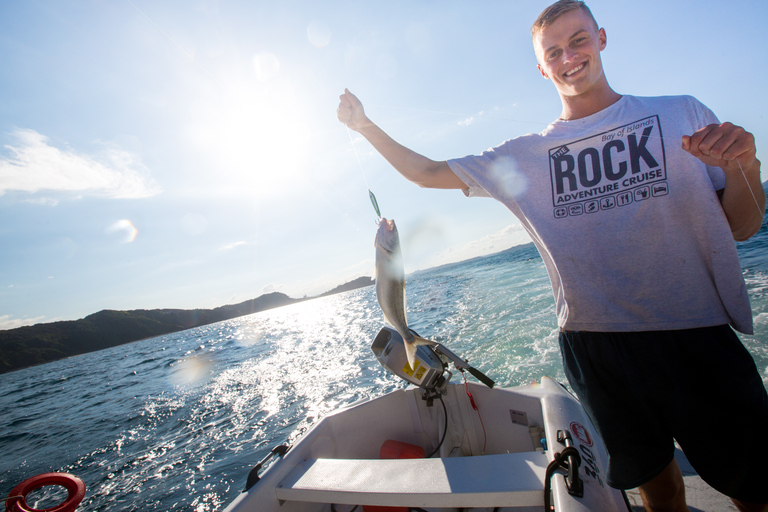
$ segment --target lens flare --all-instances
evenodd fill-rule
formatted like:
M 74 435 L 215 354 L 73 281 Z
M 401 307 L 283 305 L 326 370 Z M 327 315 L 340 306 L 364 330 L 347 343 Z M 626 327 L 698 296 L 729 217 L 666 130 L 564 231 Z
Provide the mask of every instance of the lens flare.
M 213 367 L 213 362 L 207 354 L 198 354 L 183 360 L 179 363 L 177 372 L 172 376 L 171 380 L 177 385 L 183 386 L 188 385 L 193 386 L 203 382 L 211 375 L 211 371 Z
M 134 241 L 137 235 L 138 231 L 134 226 L 130 220 L 124 219 L 115 222 L 106 228 L 106 234 L 118 233 L 120 236 L 120 243 L 130 243 Z
M 503 194 L 513 198 L 519 197 L 526 193 L 528 186 L 528 180 L 523 173 L 520 172 L 516 161 L 510 157 L 503 157 L 494 162 L 490 172 L 496 175 L 496 179 Z

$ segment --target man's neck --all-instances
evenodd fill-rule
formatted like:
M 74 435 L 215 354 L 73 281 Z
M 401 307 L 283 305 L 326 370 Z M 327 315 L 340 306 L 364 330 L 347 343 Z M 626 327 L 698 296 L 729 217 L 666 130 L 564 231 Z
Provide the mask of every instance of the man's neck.
M 617 102 L 622 96 L 614 91 L 605 83 L 605 86 L 597 90 L 575 96 L 568 96 L 560 95 L 563 108 L 560 118 L 562 120 L 574 120 L 586 117 L 601 111 Z

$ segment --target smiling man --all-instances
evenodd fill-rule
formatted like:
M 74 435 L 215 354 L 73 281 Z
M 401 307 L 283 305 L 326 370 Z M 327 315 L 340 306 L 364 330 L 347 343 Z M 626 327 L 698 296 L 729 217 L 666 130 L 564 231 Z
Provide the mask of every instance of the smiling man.
M 739 432 L 747 439 L 758 438 L 768 431 L 768 397 L 754 362 L 732 329 L 752 334 L 752 313 L 734 241 L 747 239 L 760 229 L 766 204 L 753 136 L 741 127 L 719 121 L 707 107 L 691 96 L 649 98 L 618 94 L 609 85 L 600 59 L 608 37 L 582 1 L 562 0 L 544 10 L 531 29 L 540 75 L 554 84 L 562 103 L 562 115 L 540 133 L 516 137 L 478 155 L 443 161 L 433 161 L 397 143 L 367 117 L 360 101 L 347 90 L 340 98 L 338 119 L 363 135 L 404 177 L 423 187 L 463 190 L 466 195 L 493 197 L 509 207 L 529 233 L 544 260 L 554 292 L 564 368 L 568 378 L 609 451 L 608 484 L 623 489 L 639 487 L 647 511 L 687 510 L 682 476 L 673 456 L 677 440 L 701 478 L 733 499 L 740 510 L 764 510 L 768 497 L 761 461 L 768 453 L 740 450 L 714 440 L 710 428 L 716 406 L 718 418 L 738 418 Z
M 563 112 L 560 119 L 565 120 L 585 117 L 617 102 L 622 96 L 611 89 L 603 72 L 600 54 L 606 47 L 607 39 L 605 29 L 600 29 L 588 9 L 574 9 L 571 3 L 557 4 L 541 15 L 532 28 L 533 40 L 538 62 L 538 68 L 543 77 L 552 81 L 560 95 L 563 105 Z

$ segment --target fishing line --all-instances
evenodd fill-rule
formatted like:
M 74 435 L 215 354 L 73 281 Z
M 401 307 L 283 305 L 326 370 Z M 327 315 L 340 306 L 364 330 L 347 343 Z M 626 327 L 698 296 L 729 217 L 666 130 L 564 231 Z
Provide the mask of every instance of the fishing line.
M 356 149 L 355 143 L 351 133 L 350 129 L 345 125 L 346 130 L 357 161 L 358 165 L 367 187 L 370 191 L 370 185 L 368 181 L 365 173 L 363 169 L 359 155 Z
M 368 189 L 369 198 L 379 221 L 381 219 L 381 215 L 377 200 L 374 194 L 371 189 L 365 173 L 363 169 L 359 155 L 356 149 L 355 143 L 350 131 L 349 127 L 345 125 L 350 141 L 352 147 L 358 163 L 359 168 Z
M 764 219 L 765 215 L 764 211 L 761 208 L 753 190 L 739 161 L 737 157 L 736 159 L 737 163 L 743 176 L 751 195 L 753 199 L 759 215 L 763 218 L 763 222 L 761 224 L 761 228 L 764 223 Z

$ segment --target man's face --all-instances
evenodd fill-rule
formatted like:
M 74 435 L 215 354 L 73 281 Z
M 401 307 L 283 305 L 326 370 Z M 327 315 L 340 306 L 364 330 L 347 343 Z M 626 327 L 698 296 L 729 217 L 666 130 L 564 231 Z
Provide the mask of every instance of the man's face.
M 544 78 L 551 79 L 560 94 L 564 96 L 577 96 L 589 91 L 598 82 L 604 80 L 600 53 L 606 46 L 606 35 L 603 29 L 597 29 L 589 16 L 580 9 L 575 9 L 562 15 L 535 36 L 534 47 L 539 64 L 538 68 Z

